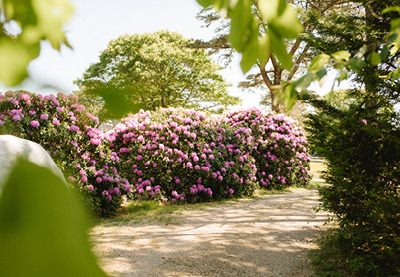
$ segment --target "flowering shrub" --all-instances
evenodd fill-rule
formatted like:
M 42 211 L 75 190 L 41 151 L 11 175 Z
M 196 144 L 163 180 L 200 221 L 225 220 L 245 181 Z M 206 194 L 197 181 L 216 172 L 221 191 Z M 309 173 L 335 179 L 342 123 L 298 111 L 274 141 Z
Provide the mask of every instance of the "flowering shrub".
M 252 138 L 248 135 L 250 131 L 244 128 L 235 134 L 232 130 L 216 125 L 216 121 L 199 112 L 191 110 L 168 108 L 170 109 L 162 109 L 159 113 L 141 112 L 123 119 L 109 135 L 114 138 L 113 145 L 114 151 L 118 153 L 124 172 L 131 182 L 135 184 L 137 196 L 155 198 L 165 201 L 184 201 L 193 202 L 252 194 L 255 188 L 255 168 L 254 161 L 250 154 L 252 146 Z
M 129 183 L 118 175 L 116 160 L 109 152 L 107 145 L 107 140 L 103 140 L 104 134 L 93 126 L 98 123 L 98 119 L 92 115 L 84 112 L 85 108 L 77 102 L 78 98 L 74 95 L 66 96 L 62 94 L 43 96 L 21 91 L 15 93 L 10 91 L 0 95 L 0 134 L 10 134 L 36 142 L 46 149 L 63 172 L 70 184 L 82 192 L 90 206 L 94 208 L 95 212 L 102 215 L 111 215 L 120 204 L 123 195 L 131 190 Z
M 22 92 L 0 94 L 0 133 L 12 134 L 39 143 L 47 150 L 64 173 L 71 184 L 82 192 L 87 202 L 97 214 L 104 216 L 113 215 L 127 195 L 139 198 L 148 198 L 174 202 L 178 201 L 195 202 L 251 195 L 259 183 L 264 186 L 281 188 L 295 183 L 300 184 L 307 183 L 309 158 L 305 146 L 306 142 L 302 132 L 295 126 L 291 120 L 281 115 L 265 114 L 256 109 L 225 113 L 222 117 L 214 118 L 193 110 L 170 108 L 151 113 L 142 111 L 123 119 L 112 131 L 105 133 L 95 128 L 98 119 L 85 111 L 84 106 L 80 105 L 74 95 L 43 96 Z
M 307 142 L 303 132 L 300 127 L 297 127 L 292 119 L 281 115 L 276 115 L 272 113 L 265 113 L 255 107 L 250 109 L 224 113 L 222 120 L 232 128 L 243 127 L 250 128 L 254 139 L 254 151 L 253 156 L 255 157 L 257 170 L 257 177 L 261 186 L 273 188 L 280 188 L 294 184 L 303 185 L 307 184 L 310 179 L 308 171 L 310 158 L 306 148 Z

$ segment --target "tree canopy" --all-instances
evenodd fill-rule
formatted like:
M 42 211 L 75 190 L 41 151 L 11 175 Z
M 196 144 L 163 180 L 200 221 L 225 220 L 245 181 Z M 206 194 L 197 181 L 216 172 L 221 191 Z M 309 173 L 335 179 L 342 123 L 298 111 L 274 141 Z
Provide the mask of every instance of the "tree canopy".
M 280 103 L 280 88 L 286 82 L 295 79 L 298 75 L 306 72 L 312 58 L 316 56 L 315 52 L 311 51 L 309 43 L 304 40 L 304 35 L 308 32 L 312 32 L 315 27 L 309 24 L 307 14 L 312 11 L 316 11 L 323 14 L 332 9 L 341 6 L 347 0 L 331 0 L 327 1 L 315 0 L 292 0 L 291 3 L 299 12 L 299 19 L 304 28 L 303 33 L 299 36 L 289 36 L 280 42 L 280 46 L 272 49 L 266 48 L 261 51 L 265 51 L 266 61 L 258 58 L 252 72 L 246 76 L 246 80 L 239 83 L 239 87 L 244 90 L 250 90 L 254 88 L 259 88 L 265 91 L 261 104 L 268 106 L 275 112 L 283 112 L 287 109 Z M 205 48 L 209 49 L 212 53 L 219 53 L 225 61 L 230 62 L 232 55 L 234 49 L 230 39 L 230 33 L 233 26 L 231 19 L 223 17 L 210 8 L 204 8 L 198 15 L 198 19 L 204 22 L 207 27 L 211 26 L 215 22 L 217 26 L 216 31 L 216 36 L 211 40 L 206 42 L 198 40 L 193 44 L 193 47 Z M 270 23 L 264 16 L 262 1 L 253 0 L 251 1 L 252 10 L 252 15 L 257 19 L 259 31 L 258 35 L 260 40 L 264 39 L 271 31 Z M 295 23 L 294 28 L 298 28 Z
M 240 98 L 230 96 L 226 89 L 228 85 L 219 73 L 220 67 L 214 63 L 204 49 L 193 49 L 186 46 L 192 41 L 177 33 L 166 31 L 161 31 L 153 33 L 126 35 L 121 36 L 115 40 L 110 41 L 106 49 L 101 53 L 99 62 L 90 65 L 81 78 L 75 81 L 84 95 L 92 95 L 102 88 L 114 88 L 125 92 L 127 96 L 127 101 L 133 105 L 140 104 L 141 108 L 152 110 L 162 107 L 183 107 L 204 110 L 216 111 L 238 103 Z

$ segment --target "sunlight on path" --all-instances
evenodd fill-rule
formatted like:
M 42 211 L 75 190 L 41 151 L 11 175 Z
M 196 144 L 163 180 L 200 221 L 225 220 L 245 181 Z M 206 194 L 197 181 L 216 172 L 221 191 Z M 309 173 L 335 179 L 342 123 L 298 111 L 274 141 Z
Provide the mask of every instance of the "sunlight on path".
M 319 203 L 316 191 L 301 189 L 297 189 L 290 193 L 274 195 L 267 195 L 257 199 L 245 199 L 233 204 L 220 205 L 200 210 L 185 211 L 182 215 L 174 215 L 175 221 L 168 225 L 158 222 L 151 222 L 138 224 L 126 223 L 118 226 L 96 227 L 92 235 L 95 245 L 95 251 L 101 258 L 104 270 L 115 276 L 305 276 L 313 275 L 312 266 L 308 256 L 309 250 L 317 247 L 315 243 L 321 229 L 325 229 L 324 223 L 326 219 L 326 213 L 316 213 L 311 209 Z

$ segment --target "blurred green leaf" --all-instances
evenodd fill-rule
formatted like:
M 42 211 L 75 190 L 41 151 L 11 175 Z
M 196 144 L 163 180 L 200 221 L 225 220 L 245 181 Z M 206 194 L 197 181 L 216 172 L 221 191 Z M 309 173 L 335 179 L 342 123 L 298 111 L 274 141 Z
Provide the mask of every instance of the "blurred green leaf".
M 292 59 L 290 55 L 286 52 L 286 47 L 284 42 L 282 38 L 280 38 L 278 34 L 273 30 L 275 29 L 270 29 L 268 33 L 270 38 L 271 44 L 271 48 L 274 53 L 283 67 L 286 69 L 290 69 L 293 65 Z
M 351 54 L 347 51 L 341 50 L 343 51 L 338 51 L 332 54 L 332 58 L 336 59 L 335 60 L 339 62 L 342 61 L 347 61 L 345 62 L 349 61 L 349 60 L 351 56 Z
M 360 58 L 354 58 L 349 61 L 348 65 L 350 68 L 351 69 L 356 72 L 359 73 L 364 66 L 364 61 Z
M 20 40 L 14 40 L 5 36 L 0 39 L 0 64 L 2 65 L 0 68 L 0 79 L 5 83 L 3 84 L 10 86 L 14 86 L 18 84 L 24 80 L 28 74 L 26 69 L 30 61 L 34 59 L 39 55 L 40 51 L 39 45 L 27 45 L 23 44 Z
M 381 61 L 380 55 L 376 52 L 375 51 L 373 52 L 369 55 L 369 60 L 372 65 L 377 66 Z
M 126 90 L 113 87 L 106 87 L 104 88 L 96 88 L 91 91 L 90 90 L 90 94 L 96 95 L 101 97 L 105 102 L 105 108 L 109 113 L 107 116 L 112 119 L 119 119 L 125 116 L 130 113 L 136 113 L 143 107 L 139 104 L 132 104 L 133 101 L 127 97 L 132 94 Z
M 214 0 L 197 0 L 198 4 L 199 4 L 204 7 L 208 7 L 212 5 L 214 2 Z
M 270 47 L 271 49 L 270 43 L 270 39 L 267 33 L 266 36 L 262 37 L 259 41 L 258 39 L 258 58 L 261 64 L 265 64 L 267 62 L 270 55 Z
M 262 1 L 258 1 L 258 6 L 260 10 L 262 16 L 265 20 L 270 21 L 274 19 L 275 19 L 283 14 L 285 10 L 287 5 L 285 0 L 271 0 L 265 1 L 267 0 L 260 0 Z
M 0 258 L 2 262 L 0 269 L 0 276 L 7 276 L 20 277 L 24 276 L 35 277 L 80 277 L 93 276 L 106 277 L 107 275 L 99 268 L 93 255 L 87 238 L 88 224 L 85 212 L 81 204 L 68 189 L 61 179 L 53 174 L 47 169 L 37 166 L 21 159 L 14 168 L 8 180 L 4 185 L 0 198 Z
M 284 93 L 282 97 L 283 102 L 286 104 L 286 108 L 289 110 L 291 109 L 296 102 L 297 98 L 297 94 L 296 90 L 295 85 L 293 82 L 285 87 L 285 89 Z
M 321 54 L 319 55 L 313 59 L 309 68 L 309 71 L 318 71 L 322 69 L 329 60 L 330 58 L 330 56 L 326 54 Z
M 235 9 L 230 13 L 231 21 L 231 31 L 229 35 L 229 39 L 232 45 L 237 51 L 242 52 L 245 48 L 250 42 L 249 39 L 253 28 L 252 24 L 253 16 L 251 12 L 251 2 L 248 0 L 239 0 L 237 4 Z

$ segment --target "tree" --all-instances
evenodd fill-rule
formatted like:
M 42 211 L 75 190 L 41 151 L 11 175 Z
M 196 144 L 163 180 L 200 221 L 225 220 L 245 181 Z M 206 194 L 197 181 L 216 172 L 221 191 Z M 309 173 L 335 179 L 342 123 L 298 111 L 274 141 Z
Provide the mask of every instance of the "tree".
M 399 69 L 399 55 L 396 44 L 397 35 L 393 36 L 391 26 L 400 20 L 397 12 L 382 12 L 399 1 L 371 1 L 355 0 L 348 4 L 359 9 L 358 15 L 345 11 L 328 13 L 323 16 L 315 13 L 310 21 L 315 27 L 314 32 L 309 37 L 310 45 L 320 51 L 337 57 L 336 61 L 340 64 L 340 57 L 345 57 L 340 79 L 351 76 L 356 88 L 348 91 L 342 91 L 339 95 L 345 102 L 319 100 L 312 97 L 306 96 L 316 109 L 316 114 L 310 114 L 308 124 L 309 140 L 315 152 L 327 160 L 327 170 L 324 177 L 331 185 L 321 191 L 323 209 L 335 214 L 341 227 L 337 237 L 341 247 L 348 256 L 353 269 L 363 276 L 398 276 L 400 272 L 399 264 L 400 260 L 400 215 L 398 211 L 400 204 L 400 191 L 398 185 L 400 181 L 400 133 L 399 116 L 394 107 L 400 103 L 399 80 L 386 78 Z M 314 66 L 319 63 L 322 59 L 314 62 Z
M 312 32 L 314 27 L 308 24 L 308 13 L 314 10 L 323 14 L 332 9 L 343 5 L 348 1 L 342 0 L 332 0 L 328 1 L 314 0 L 300 0 L 296 1 L 289 1 L 296 7 L 300 14 L 300 20 L 304 28 L 304 33 L 300 36 L 287 39 L 281 44 L 281 48 L 273 49 L 267 56 L 266 61 L 258 60 L 255 67 L 255 72 L 247 75 L 246 80 L 239 83 L 239 87 L 243 90 L 250 90 L 254 88 L 259 88 L 267 91 L 262 100 L 261 104 L 271 107 L 274 112 L 278 113 L 287 111 L 280 101 L 280 88 L 284 83 L 292 80 L 299 75 L 306 73 L 307 69 L 312 57 L 317 55 L 310 51 L 310 46 L 308 42 L 304 40 L 304 35 L 308 32 Z M 230 62 L 232 58 L 233 50 L 231 43 L 228 39 L 232 20 L 222 17 L 210 8 L 204 8 L 198 15 L 198 19 L 203 21 L 208 28 L 214 23 L 218 24 L 216 30 L 217 36 L 208 42 L 197 40 L 193 47 L 205 48 L 210 49 L 211 53 L 220 53 L 226 64 Z M 268 21 L 263 18 L 263 11 L 260 5 L 260 1 L 252 0 L 252 13 L 259 23 L 259 36 L 263 37 L 271 30 Z M 286 64 L 290 64 L 290 67 L 285 67 L 285 63 L 281 61 L 282 52 L 285 48 L 288 53 Z
M 186 47 L 192 40 L 185 39 L 180 34 L 167 31 L 158 31 L 160 32 L 120 36 L 118 39 L 110 41 L 107 48 L 101 53 L 99 62 L 91 65 L 82 76 L 76 82 L 84 95 L 90 95 L 98 89 L 105 87 L 110 87 L 126 91 L 128 101 L 133 105 L 140 104 L 143 109 L 154 110 L 160 107 L 178 107 L 195 108 L 201 110 L 219 111 L 231 105 L 239 103 L 239 98 L 228 95 L 226 88 L 227 84 L 218 72 L 219 68 L 202 49 L 193 49 Z

